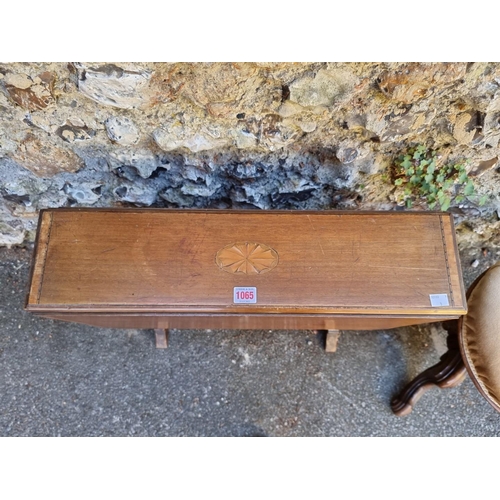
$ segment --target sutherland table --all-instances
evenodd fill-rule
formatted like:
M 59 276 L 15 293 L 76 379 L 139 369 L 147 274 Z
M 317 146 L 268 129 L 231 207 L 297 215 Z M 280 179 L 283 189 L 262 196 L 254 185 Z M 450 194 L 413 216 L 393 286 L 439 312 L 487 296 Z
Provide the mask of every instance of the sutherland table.
M 167 347 L 167 328 L 253 329 L 370 330 L 455 319 L 466 313 L 466 304 L 452 218 L 449 214 L 433 212 L 248 211 L 144 209 L 55 209 L 41 212 L 26 309 L 41 316 L 105 327 L 156 329 L 158 347 Z

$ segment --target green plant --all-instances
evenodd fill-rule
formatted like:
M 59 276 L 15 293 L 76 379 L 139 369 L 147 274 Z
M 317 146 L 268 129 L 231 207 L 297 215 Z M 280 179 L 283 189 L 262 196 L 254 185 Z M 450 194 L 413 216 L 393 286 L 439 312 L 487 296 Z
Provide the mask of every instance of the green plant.
M 457 203 L 464 201 L 475 194 L 475 187 L 473 181 L 468 177 L 465 163 L 455 163 L 439 164 L 437 152 L 429 149 L 422 145 L 408 149 L 405 154 L 398 157 L 391 172 L 391 178 L 394 185 L 404 189 L 400 194 L 400 201 L 404 201 L 407 207 L 411 208 L 414 202 L 418 200 L 424 200 L 430 209 L 434 209 L 438 203 L 442 211 L 446 211 L 450 206 L 452 202 Z M 479 199 L 479 204 L 485 204 L 486 196 Z

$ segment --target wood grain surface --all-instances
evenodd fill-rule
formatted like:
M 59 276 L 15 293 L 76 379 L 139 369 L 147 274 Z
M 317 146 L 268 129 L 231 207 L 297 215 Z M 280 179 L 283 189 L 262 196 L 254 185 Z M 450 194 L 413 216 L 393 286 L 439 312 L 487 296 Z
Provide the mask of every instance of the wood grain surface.
M 54 317 L 58 314 L 127 313 L 147 314 L 162 313 L 181 316 L 185 314 L 278 314 L 282 315 L 403 316 L 414 318 L 456 317 L 467 312 L 463 284 L 454 235 L 453 220 L 449 214 L 433 212 L 405 212 L 209 211 L 154 209 L 57 209 L 41 211 L 31 284 L 25 308 Z M 216 259 L 221 250 L 243 242 L 261 245 L 259 252 L 269 249 L 276 253 L 277 263 L 273 262 L 264 272 L 227 272 Z M 233 304 L 233 287 L 256 287 L 257 304 Z M 446 294 L 449 306 L 432 307 L 430 294 Z M 246 265 L 238 268 L 252 269 Z

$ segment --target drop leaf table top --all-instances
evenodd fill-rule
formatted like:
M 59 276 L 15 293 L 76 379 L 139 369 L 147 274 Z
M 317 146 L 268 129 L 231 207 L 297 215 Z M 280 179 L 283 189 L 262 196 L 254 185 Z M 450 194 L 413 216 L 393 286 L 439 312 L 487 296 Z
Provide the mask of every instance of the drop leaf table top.
M 42 316 L 108 327 L 135 328 L 201 328 L 378 329 L 456 318 L 466 313 L 466 301 L 451 214 L 436 212 L 257 211 L 142 209 L 68 209 L 41 211 L 26 309 Z

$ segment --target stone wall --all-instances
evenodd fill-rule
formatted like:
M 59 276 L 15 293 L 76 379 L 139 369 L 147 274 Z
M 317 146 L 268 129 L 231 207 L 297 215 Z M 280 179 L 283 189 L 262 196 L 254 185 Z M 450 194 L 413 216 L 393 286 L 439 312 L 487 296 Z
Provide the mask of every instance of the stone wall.
M 284 209 L 404 209 L 400 189 L 394 182 L 392 166 L 398 156 L 412 146 L 423 145 L 433 151 L 441 164 L 466 161 L 467 176 L 475 182 L 478 197 L 453 198 L 449 210 L 455 214 L 460 246 L 499 244 L 500 174 L 497 166 L 500 152 L 500 63 L 71 63 L 0 63 L 0 245 L 17 245 L 34 239 L 38 210 L 49 207 L 82 206 Z M 429 209 L 424 196 L 411 209 Z

